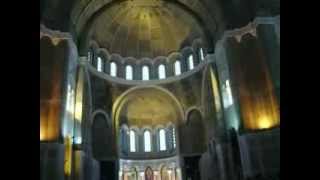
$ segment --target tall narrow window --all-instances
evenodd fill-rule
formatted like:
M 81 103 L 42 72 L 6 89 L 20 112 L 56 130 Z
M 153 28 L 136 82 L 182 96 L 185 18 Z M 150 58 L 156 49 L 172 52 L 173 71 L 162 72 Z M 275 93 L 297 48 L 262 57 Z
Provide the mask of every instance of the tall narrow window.
M 161 64 L 162 65 L 159 65 L 158 69 L 159 79 L 163 79 L 167 76 L 166 75 L 165 65 Z
M 115 77 L 117 73 L 117 67 L 115 62 L 111 62 L 110 67 L 110 75 L 114 77 Z
M 149 80 L 149 67 L 147 66 L 143 66 L 142 71 L 142 80 Z
M 176 138 L 175 129 L 173 126 L 172 131 L 172 138 L 173 144 L 173 148 L 176 148 Z
M 166 139 L 165 130 L 164 129 L 160 129 L 159 134 L 160 151 L 165 151 L 166 149 Z
M 131 130 L 130 131 L 130 152 L 136 152 L 136 142 L 135 131 Z
M 233 104 L 233 99 L 231 89 L 229 80 L 226 80 L 225 84 L 223 86 L 223 95 L 224 107 L 227 108 Z
M 97 60 L 97 70 L 100 72 L 102 72 L 103 68 L 102 70 L 103 65 L 101 57 L 98 57 Z
M 145 152 L 151 152 L 151 135 L 150 130 L 149 132 L 148 130 L 144 132 L 144 148 Z
M 204 49 L 200 48 L 200 57 L 201 61 L 203 61 L 205 57 L 204 56 L 203 50 Z
M 133 78 L 133 69 L 131 65 L 127 65 L 126 68 L 126 79 L 128 80 L 132 80 Z
M 176 61 L 174 67 L 175 65 L 175 75 L 180 75 L 181 73 L 181 64 L 179 60 Z
M 227 80 L 226 83 L 226 90 L 228 97 L 229 105 L 232 105 L 233 103 L 233 99 L 231 89 L 229 80 Z
M 192 70 L 194 68 L 193 55 L 190 55 L 188 58 L 189 71 L 190 70 Z

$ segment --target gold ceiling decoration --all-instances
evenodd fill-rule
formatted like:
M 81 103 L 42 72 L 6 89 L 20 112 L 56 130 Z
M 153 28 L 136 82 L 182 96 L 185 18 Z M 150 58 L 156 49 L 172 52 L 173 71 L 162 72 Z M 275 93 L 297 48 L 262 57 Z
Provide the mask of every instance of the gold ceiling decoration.
M 111 53 L 115 53 L 119 54 L 123 57 L 133 57 L 138 58 L 149 57 L 166 56 L 173 52 L 178 51 L 184 47 L 192 45 L 193 40 L 198 38 L 205 39 L 205 36 L 203 30 L 194 17 L 186 11 L 173 4 L 167 3 L 163 1 L 149 0 L 135 0 L 131 1 L 125 1 L 104 9 L 93 20 L 89 30 L 89 38 L 97 42 L 101 48 L 105 48 Z

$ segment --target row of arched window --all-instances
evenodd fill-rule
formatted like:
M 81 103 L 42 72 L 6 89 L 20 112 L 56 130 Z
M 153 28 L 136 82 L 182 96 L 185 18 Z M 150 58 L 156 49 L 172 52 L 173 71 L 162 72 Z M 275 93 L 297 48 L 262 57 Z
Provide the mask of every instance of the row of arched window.
M 133 66 L 129 64 L 125 66 L 125 73 L 124 78 L 127 80 L 136 80 L 134 74 Z M 158 79 L 165 79 L 167 76 L 167 69 L 165 64 L 159 64 L 157 67 L 157 71 Z M 148 65 L 143 65 L 142 67 L 141 76 L 141 80 L 150 80 L 150 73 L 151 75 L 150 69 Z M 109 75 L 113 77 L 117 77 L 118 72 L 118 68 L 117 64 L 113 61 L 111 61 L 109 67 Z M 181 60 L 176 60 L 174 64 L 173 71 L 174 75 L 177 76 L 181 74 L 182 73 L 181 66 Z M 101 57 L 97 57 L 96 63 L 96 67 L 97 71 L 102 72 L 104 72 L 104 69 L 105 65 Z M 187 59 L 187 62 L 188 70 L 190 70 L 194 69 L 194 61 L 193 54 L 190 54 Z M 202 62 L 204 59 L 204 55 L 203 50 L 201 47 L 199 51 L 200 59 Z M 92 52 L 88 51 L 88 59 L 91 63 L 92 62 L 93 56 Z
M 144 130 L 143 134 L 139 134 L 136 129 L 129 129 L 129 130 L 122 128 L 120 132 L 120 136 L 121 142 L 120 141 L 122 151 L 125 152 L 135 153 L 138 152 L 146 152 L 144 153 L 153 152 L 163 152 L 173 150 L 176 148 L 176 134 L 175 129 L 174 127 L 170 127 L 168 128 L 160 128 L 158 129 L 154 132 L 148 129 Z

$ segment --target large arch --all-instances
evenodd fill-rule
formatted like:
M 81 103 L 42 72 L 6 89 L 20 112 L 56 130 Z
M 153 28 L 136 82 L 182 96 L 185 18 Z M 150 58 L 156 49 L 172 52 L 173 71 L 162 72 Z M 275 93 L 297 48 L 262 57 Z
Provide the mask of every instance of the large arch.
M 95 158 L 99 160 L 103 160 L 110 159 L 113 155 L 114 148 L 114 144 L 112 130 L 112 125 L 108 116 L 105 112 L 101 110 L 97 110 L 93 115 L 93 118 L 91 123 L 92 133 L 92 139 L 91 139 L 93 154 Z
M 180 103 L 172 93 L 165 89 L 161 87 L 155 86 L 138 86 L 130 89 L 125 92 L 116 99 L 113 105 L 112 112 L 112 119 L 114 126 L 115 134 L 118 135 L 118 131 L 121 124 L 128 124 L 131 126 L 140 126 L 141 129 L 147 125 L 156 127 L 161 120 L 161 124 L 166 125 L 171 122 L 171 123 L 178 124 L 185 121 L 184 111 Z M 134 120 L 138 114 L 138 121 Z M 144 103 L 150 103 L 153 105 L 148 105 Z M 140 106 L 143 106 L 143 108 L 139 109 Z M 144 116 L 139 116 L 144 113 Z M 150 121 L 151 114 L 152 116 Z M 133 111 L 137 111 L 136 113 Z M 131 109 L 136 108 L 138 109 Z
M 206 148 L 206 141 L 207 143 L 206 136 L 206 132 L 205 123 L 204 123 L 202 114 L 199 109 L 195 108 L 189 110 L 187 116 L 186 115 L 187 120 L 188 121 L 184 124 L 180 126 L 180 132 L 179 136 L 184 138 L 179 138 L 180 140 L 180 150 L 183 155 L 187 155 L 200 154 L 204 152 Z

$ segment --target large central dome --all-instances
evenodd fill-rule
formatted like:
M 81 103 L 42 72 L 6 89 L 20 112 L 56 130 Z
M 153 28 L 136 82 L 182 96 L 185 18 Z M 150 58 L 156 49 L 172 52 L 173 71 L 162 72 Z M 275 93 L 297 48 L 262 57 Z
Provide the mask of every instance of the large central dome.
M 189 12 L 174 4 L 157 0 L 131 0 L 116 3 L 111 6 L 102 8 L 94 18 L 89 29 L 89 39 L 94 40 L 101 48 L 105 48 L 111 53 L 119 54 L 123 57 L 133 57 L 138 58 L 149 57 L 166 56 L 172 52 L 178 51 L 184 47 L 191 46 L 193 41 L 199 38 L 203 40 L 206 39 L 202 28 L 195 18 Z

